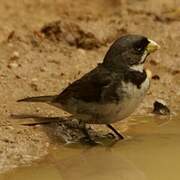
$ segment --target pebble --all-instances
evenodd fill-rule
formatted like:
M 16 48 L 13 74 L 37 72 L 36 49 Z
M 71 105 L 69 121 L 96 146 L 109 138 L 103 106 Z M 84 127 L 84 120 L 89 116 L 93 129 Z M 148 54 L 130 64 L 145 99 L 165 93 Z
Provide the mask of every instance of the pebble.
M 49 147 L 50 145 L 49 141 L 48 143 L 47 141 L 45 144 L 46 147 Z
M 10 59 L 13 60 L 19 59 L 20 55 L 18 51 L 14 51 L 11 56 Z
M 40 67 L 40 71 L 42 72 L 46 72 L 46 68 L 44 67 Z
M 33 81 L 31 82 L 38 82 L 38 80 L 39 79 L 35 78 L 30 79 Z
M 75 38 L 72 34 L 68 34 L 65 38 L 67 42 L 71 45 L 74 45 L 75 43 Z
M 41 108 L 40 107 L 36 107 L 36 112 L 40 112 Z
M 14 76 L 18 79 L 21 79 L 21 76 L 17 75 Z
M 17 68 L 19 66 L 18 63 L 14 62 L 10 62 L 7 67 L 11 69 L 13 68 Z
M 156 74 L 152 76 L 152 79 L 155 80 L 160 80 L 160 76 Z
M 152 59 L 151 61 L 150 59 L 150 64 L 155 66 L 159 64 L 158 63 L 156 60 Z
M 80 54 L 85 55 L 86 53 L 87 52 L 83 49 L 79 48 L 78 51 Z
M 156 100 L 153 105 L 154 105 L 153 113 L 161 115 L 169 115 L 170 114 L 170 110 L 167 106 L 165 101 L 160 99 L 161 100 Z
M 34 83 L 32 83 L 30 84 L 31 88 L 35 91 L 38 91 L 38 85 Z
M 60 72 L 60 76 L 64 76 L 66 74 L 62 72 L 61 74 Z
M 14 130 L 14 127 L 12 126 L 6 126 L 6 128 L 4 129 L 10 130 Z

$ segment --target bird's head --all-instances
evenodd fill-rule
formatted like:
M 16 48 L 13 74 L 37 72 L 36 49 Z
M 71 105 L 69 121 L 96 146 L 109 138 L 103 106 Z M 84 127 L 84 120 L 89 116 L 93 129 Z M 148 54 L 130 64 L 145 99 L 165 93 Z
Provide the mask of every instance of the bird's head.
M 119 69 L 128 68 L 133 69 L 139 71 L 143 71 L 145 62 L 147 57 L 150 53 L 154 52 L 160 48 L 160 46 L 155 42 L 143 36 L 139 35 L 125 35 L 116 40 L 112 45 L 108 51 L 104 59 L 103 64 L 105 66 L 108 68 L 113 69 Z

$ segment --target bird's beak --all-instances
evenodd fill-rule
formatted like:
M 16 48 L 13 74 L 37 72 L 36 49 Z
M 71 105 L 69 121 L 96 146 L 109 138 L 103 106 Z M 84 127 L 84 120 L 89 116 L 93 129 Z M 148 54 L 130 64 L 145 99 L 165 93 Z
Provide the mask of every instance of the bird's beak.
M 154 52 L 159 49 L 160 49 L 160 47 L 155 41 L 148 39 L 149 43 L 146 48 L 146 49 L 149 54 Z

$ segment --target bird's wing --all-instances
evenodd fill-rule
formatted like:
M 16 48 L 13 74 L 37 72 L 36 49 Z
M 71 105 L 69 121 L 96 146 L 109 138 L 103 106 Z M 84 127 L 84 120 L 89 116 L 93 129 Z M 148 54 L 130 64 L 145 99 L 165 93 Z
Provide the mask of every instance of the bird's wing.
M 112 81 L 113 79 L 110 72 L 106 69 L 98 66 L 98 67 L 88 73 L 78 80 L 74 82 L 70 85 L 62 92 L 61 92 L 55 100 L 55 102 L 63 104 L 63 103 L 67 104 L 65 103 L 71 98 L 73 98 L 84 101 L 85 102 L 102 102 L 114 98 L 115 94 L 114 91 L 112 94 L 111 90 L 113 90 L 114 86 L 113 88 L 114 85 Z

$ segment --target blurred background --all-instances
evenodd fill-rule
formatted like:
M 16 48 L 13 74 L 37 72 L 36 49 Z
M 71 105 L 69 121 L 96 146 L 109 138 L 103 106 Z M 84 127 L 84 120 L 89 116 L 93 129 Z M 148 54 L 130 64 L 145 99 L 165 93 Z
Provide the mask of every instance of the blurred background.
M 123 126 L 122 131 L 126 131 L 136 137 L 154 134 L 154 138 L 150 140 L 153 147 L 153 141 L 159 137 L 159 124 L 169 121 L 169 115 L 165 120 L 160 117 L 153 118 L 153 123 L 146 127 L 142 125 L 138 128 L 132 131 L 129 126 L 146 121 L 145 117 L 152 118 L 153 101 L 160 99 L 166 102 L 171 111 L 172 117 L 175 121 L 167 127 L 160 129 L 162 135 L 160 142 L 164 142 L 164 146 L 158 143 L 158 148 L 163 147 L 167 147 L 167 142 L 162 140 L 163 139 L 176 144 L 171 144 L 168 153 L 172 155 L 175 145 L 177 153 L 180 148 L 178 142 L 167 139 L 167 134 L 179 134 L 178 127 L 180 128 L 179 120 L 180 96 L 180 0 L 90 0 L 92 1 L 78 0 L 1 0 L 0 5 L 0 107 L 1 116 L 0 121 L 0 172 L 4 172 L 22 164 L 26 164 L 47 154 L 49 146 L 58 144 L 54 137 L 54 131 L 48 127 L 44 127 L 38 126 L 30 128 L 12 125 L 12 120 L 9 116 L 15 113 L 31 113 L 47 116 L 61 116 L 66 114 L 60 110 L 41 104 L 36 105 L 32 104 L 24 105 L 16 103 L 16 100 L 24 97 L 49 94 L 56 94 L 63 90 L 68 84 L 77 79 L 101 62 L 107 49 L 116 38 L 128 33 L 142 34 L 152 39 L 161 45 L 161 50 L 149 57 L 147 67 L 152 70 L 153 77 L 150 91 L 143 102 L 140 107 L 129 120 L 130 123 Z M 173 180 L 178 179 L 177 171 L 172 170 L 169 176 L 160 176 L 160 177 L 172 179 L 172 175 L 175 174 Z M 139 147 L 143 148 L 148 146 L 140 143 L 134 142 Z M 159 171 L 163 172 L 166 171 L 167 165 Z M 174 160 L 180 158 L 179 156 L 173 156 Z M 144 167 L 145 163 L 144 161 L 139 167 Z M 115 126 L 121 128 L 119 123 Z M 138 155 L 140 156 L 146 152 L 142 152 Z M 103 126 L 98 128 L 103 131 Z M 165 153 L 163 159 L 168 156 Z M 161 149 L 156 149 L 159 153 Z M 171 168 L 175 162 L 173 160 Z M 135 117 L 141 117 L 141 120 Z M 153 162 L 149 163 L 153 166 Z

